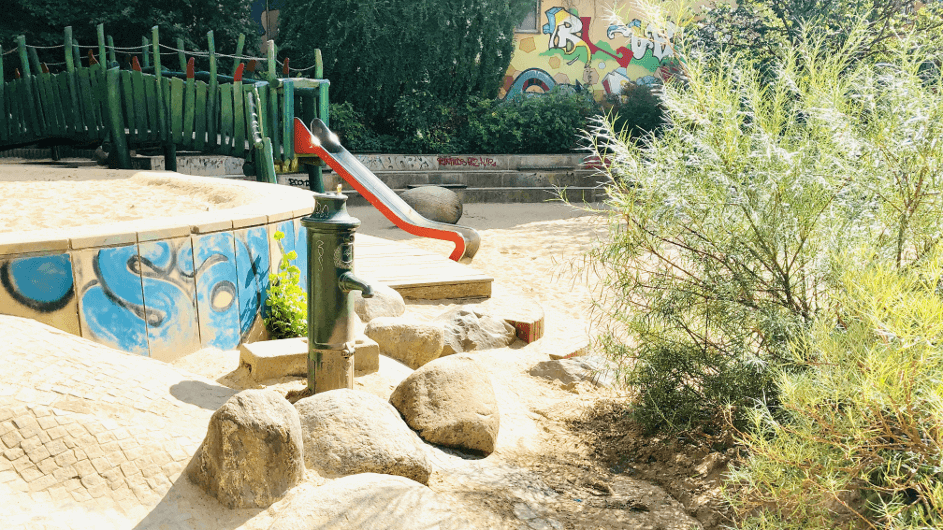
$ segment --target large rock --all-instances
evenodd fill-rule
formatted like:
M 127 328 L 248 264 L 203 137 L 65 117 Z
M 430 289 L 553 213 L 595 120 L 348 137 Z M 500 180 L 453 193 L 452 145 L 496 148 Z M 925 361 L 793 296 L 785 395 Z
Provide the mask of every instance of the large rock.
M 616 368 L 602 356 L 592 355 L 583 357 L 576 357 L 542 362 L 537 364 L 529 370 L 529 374 L 533 376 L 558 381 L 564 385 L 568 386 L 580 381 L 588 381 L 598 386 L 610 387 L 614 385 L 616 377 Z
M 379 345 L 381 352 L 404 363 L 414 369 L 419 367 L 441 356 L 445 342 L 442 328 L 433 324 L 414 321 L 397 317 L 379 317 L 369 322 L 363 333 Z
M 397 412 L 390 404 L 371 394 L 356 390 L 340 389 L 322 393 L 300 400 L 295 404 L 301 419 L 306 465 L 326 476 L 350 475 L 360 473 L 378 473 L 402 476 L 426 484 L 432 471 L 426 455 L 426 447 L 419 438 L 403 421 Z
M 490 377 L 477 363 L 474 357 L 467 354 L 460 354 L 436 360 L 417 370 L 403 381 L 392 393 L 390 401 L 403 416 L 408 424 L 425 440 L 432 443 L 491 454 L 494 450 L 499 429 L 500 415 Z
M 516 329 L 506 321 L 484 313 L 468 305 L 455 308 L 435 318 L 435 322 L 442 324 L 445 343 L 441 356 L 449 355 L 460 352 L 501 348 L 508 346 L 516 339 Z
M 285 505 L 280 507 L 269 530 L 357 530 L 361 529 L 382 530 L 413 530 L 417 529 L 462 530 L 475 528 L 451 508 L 453 502 L 445 499 L 427 487 L 402 477 L 368 473 L 355 475 L 334 480 L 320 487 L 297 488 Z
M 402 199 L 422 216 L 433 221 L 454 224 L 461 218 L 463 211 L 463 205 L 457 194 L 450 190 L 439 186 L 420 186 L 406 191 L 400 194 Z
M 386 285 L 375 281 L 368 281 L 374 287 L 374 296 L 370 298 L 363 298 L 361 291 L 353 291 L 350 295 L 353 301 L 354 311 L 363 322 L 367 323 L 378 317 L 397 317 L 403 315 L 407 309 L 402 297 L 397 291 Z
M 245 390 L 232 397 L 211 416 L 206 437 L 187 469 L 189 479 L 230 508 L 253 507 L 267 507 L 284 495 L 288 490 L 300 482 L 304 474 L 304 463 L 301 426 L 298 413 L 279 393 L 271 390 Z

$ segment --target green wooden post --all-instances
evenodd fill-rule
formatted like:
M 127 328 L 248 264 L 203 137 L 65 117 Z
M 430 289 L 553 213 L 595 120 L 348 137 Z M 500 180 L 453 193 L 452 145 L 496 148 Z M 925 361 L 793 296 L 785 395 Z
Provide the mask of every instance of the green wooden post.
M 284 160 L 289 161 L 293 160 L 295 156 L 293 149 L 293 128 L 295 111 L 294 102 L 295 104 L 294 87 L 292 81 L 282 82 L 282 100 L 283 104 L 282 119 L 283 132 L 282 136 L 284 155 Z
M 112 148 L 116 155 L 117 162 L 120 168 L 131 169 L 130 155 L 128 147 L 122 110 L 122 104 L 119 86 L 119 79 L 120 71 L 118 67 L 106 69 L 106 87 L 107 96 L 106 100 L 108 127 L 112 143 Z
M 268 40 L 267 59 L 267 78 L 271 84 L 273 82 L 277 79 L 277 65 L 276 61 L 277 55 L 277 48 L 273 40 Z
M 233 68 L 232 75 L 235 76 L 236 70 L 241 62 L 240 56 L 241 56 L 244 48 L 245 40 L 245 36 L 241 33 L 238 38 L 237 43 Z
M 99 51 L 98 59 L 102 64 L 103 69 L 107 69 L 106 48 L 106 43 L 103 23 L 96 26 L 97 32 L 98 43 Z
M 33 47 L 29 47 L 28 52 L 31 68 L 31 73 L 36 76 L 40 75 L 42 71 L 41 64 L 39 60 L 37 50 Z
M 79 46 L 76 39 L 73 38 L 72 42 L 72 46 L 73 60 L 76 68 L 81 68 L 81 54 Z
M 9 118 L 6 111 L 4 86 L 5 84 L 3 57 L 3 49 L 1 44 L 0 46 L 0 140 L 7 140 L 9 134 L 8 132 Z
M 117 63 L 116 53 L 114 43 L 113 37 L 109 35 L 108 37 L 107 35 L 108 55 L 109 67 Z
M 207 142 L 208 146 L 211 151 L 218 145 L 217 126 L 219 120 L 217 111 L 218 107 L 218 96 L 217 62 L 215 54 L 215 45 L 213 31 L 208 31 L 207 36 L 208 44 L 210 76 L 207 95 L 207 125 L 206 129 L 207 133 Z
M 158 26 L 152 26 L 152 44 L 153 58 L 157 88 L 157 104 L 159 135 L 158 136 L 164 144 L 165 164 L 165 169 L 169 171 L 176 171 L 176 150 L 171 138 L 169 129 L 167 123 L 167 109 L 163 87 L 160 58 L 159 35 L 159 31 Z
M 40 125 L 40 118 L 38 114 L 38 110 L 35 105 L 32 87 L 32 76 L 26 50 L 25 40 L 25 36 L 21 35 L 17 37 L 18 53 L 23 71 L 23 93 L 29 117 L 29 121 L 31 125 L 28 129 L 29 134 L 36 136 L 40 134 L 41 130 Z
M 241 80 L 233 82 L 233 147 L 232 156 L 241 157 L 245 157 L 245 137 L 246 123 L 244 111 L 244 102 L 243 83 Z
M 329 119 L 329 82 L 325 80 L 319 84 L 319 117 L 325 125 L 329 127 L 330 124 Z M 320 49 L 315 50 L 316 67 L 315 69 L 316 79 L 323 80 L 324 77 L 322 57 Z
M 187 72 L 187 62 L 184 50 L 184 42 L 182 38 L 177 38 L 176 43 L 177 43 L 178 53 L 177 51 L 180 68 L 180 72 Z
M 142 46 L 143 64 L 142 68 L 150 68 L 149 42 L 147 37 L 142 36 Z
M 183 122 L 183 135 L 182 142 L 185 147 L 189 148 L 193 148 L 194 124 L 196 116 L 196 101 L 195 80 L 191 75 L 191 68 L 189 64 L 186 67 L 187 77 L 184 92 L 183 107 L 182 112 L 184 113 Z M 189 60 L 195 62 L 193 58 Z
M 64 51 L 66 66 L 66 81 L 70 95 L 71 107 L 68 112 L 70 115 L 74 133 L 84 133 L 84 128 L 82 123 L 80 107 L 75 76 L 75 66 L 72 47 L 73 40 L 72 33 L 72 26 L 67 26 L 64 31 Z

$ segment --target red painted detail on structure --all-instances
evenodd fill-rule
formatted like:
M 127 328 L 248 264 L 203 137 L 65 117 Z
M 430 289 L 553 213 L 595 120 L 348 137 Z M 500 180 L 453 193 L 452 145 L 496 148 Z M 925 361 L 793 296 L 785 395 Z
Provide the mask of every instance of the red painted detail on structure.
M 497 167 L 497 164 L 493 158 L 487 158 L 478 156 L 480 157 L 467 157 L 463 158 L 459 157 L 438 157 L 437 161 L 440 166 L 459 166 L 482 167 Z
M 92 50 L 88 50 L 88 58 L 89 68 L 93 65 L 99 64 L 98 60 L 95 57 Z
M 580 37 L 587 46 L 590 54 L 589 57 L 591 59 L 593 54 L 600 52 L 613 57 L 621 67 L 626 67 L 630 64 L 634 57 L 631 51 L 623 46 L 616 49 L 616 55 L 600 48 L 593 43 L 589 34 L 592 22 L 592 17 L 580 17 L 583 27 L 583 33 Z
M 21 78 L 21 74 L 18 68 L 15 68 L 14 73 L 14 77 L 15 79 L 19 79 Z
M 282 70 L 283 76 L 288 77 L 290 74 L 289 63 L 290 59 L 289 58 L 285 58 L 283 64 Z
M 234 82 L 241 82 L 243 78 L 243 74 L 245 67 L 244 63 L 243 65 L 241 62 L 238 66 L 234 75 Z M 251 67 L 251 62 L 250 65 Z
M 187 61 L 186 78 L 189 79 L 194 79 L 195 75 L 195 67 L 194 63 L 196 59 L 192 57 Z
M 46 63 L 44 62 L 42 63 L 41 64 L 41 69 L 42 73 L 46 74 L 50 73 L 50 71 Z
M 139 72 L 143 71 L 142 70 L 140 63 L 137 57 L 133 55 L 132 60 L 132 70 Z
M 257 60 L 253 59 L 249 61 L 247 69 L 249 73 L 254 73 L 256 69 L 257 65 Z

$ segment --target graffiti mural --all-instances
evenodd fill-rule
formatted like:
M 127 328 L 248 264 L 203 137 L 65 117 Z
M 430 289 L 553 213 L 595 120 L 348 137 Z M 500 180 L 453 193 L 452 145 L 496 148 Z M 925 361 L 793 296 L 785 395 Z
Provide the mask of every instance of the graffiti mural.
M 79 325 L 73 277 L 72 261 L 68 253 L 38 256 L 6 256 L 0 262 L 0 305 L 5 313 L 34 319 L 70 333 L 79 333 Z
M 195 279 L 201 343 L 202 347 L 213 347 L 225 350 L 236 348 L 241 338 L 238 294 L 237 289 L 238 275 L 236 266 L 235 239 L 231 231 L 197 236 L 193 236 L 193 252 L 195 268 Z
M 261 226 L 235 231 L 235 249 L 237 276 L 237 285 L 239 305 L 239 327 L 241 336 L 244 340 L 250 334 L 265 310 L 265 302 L 268 296 L 270 267 L 269 234 L 265 227 Z
M 542 26 L 539 34 L 516 33 L 516 48 L 504 84 L 502 97 L 513 97 L 523 93 L 542 93 L 561 85 L 590 91 L 597 100 L 622 92 L 624 86 L 631 83 L 649 85 L 659 83 L 671 76 L 678 59 L 671 43 L 679 30 L 671 21 L 663 28 L 636 18 L 626 24 L 608 24 L 605 12 L 597 13 L 597 4 L 589 0 L 580 0 L 567 7 L 543 2 L 542 11 L 546 21 Z
M 149 312 L 144 303 L 137 244 L 125 246 L 77 251 L 73 253 L 76 283 L 79 287 L 78 294 L 82 336 L 124 351 L 145 355 L 149 353 L 147 330 L 147 320 L 157 323 L 162 316 L 154 312 Z
M 196 295 L 194 281 L 195 277 L 192 242 L 188 236 L 174 239 L 141 243 L 139 256 L 132 261 L 132 269 L 140 275 L 147 309 L 147 332 L 150 356 L 164 359 L 171 359 L 200 349 L 200 342 Z

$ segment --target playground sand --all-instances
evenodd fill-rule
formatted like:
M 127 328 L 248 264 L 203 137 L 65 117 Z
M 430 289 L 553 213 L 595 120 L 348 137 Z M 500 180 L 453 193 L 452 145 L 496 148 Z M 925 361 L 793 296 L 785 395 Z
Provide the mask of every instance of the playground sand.
M 57 168 L 20 164 L 0 164 L 0 233 L 91 225 L 160 217 L 166 217 L 233 208 L 252 202 L 258 198 L 257 194 L 236 186 L 226 185 L 224 181 L 208 180 L 204 183 L 188 180 L 184 181 L 162 178 L 160 173 L 141 173 L 136 171 L 80 168 L 76 169 Z

